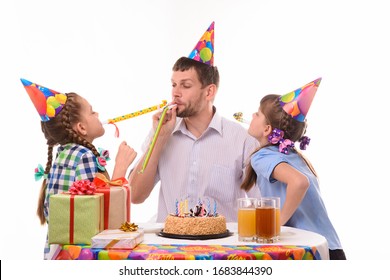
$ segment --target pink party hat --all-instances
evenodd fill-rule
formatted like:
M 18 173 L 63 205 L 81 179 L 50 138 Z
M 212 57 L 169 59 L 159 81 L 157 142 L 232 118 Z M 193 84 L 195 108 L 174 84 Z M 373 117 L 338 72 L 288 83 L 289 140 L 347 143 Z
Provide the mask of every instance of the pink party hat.
M 200 39 L 199 41 L 188 57 L 194 60 L 204 63 L 208 65 L 213 66 L 214 58 L 214 22 L 212 22 L 208 29 L 206 31 Z
M 311 105 L 313 99 L 322 79 L 323 78 L 317 78 L 317 79 L 291 92 L 284 95 L 279 98 L 280 104 L 284 110 L 286 112 L 290 115 L 295 119 L 303 123 Z
M 49 121 L 50 119 L 55 117 L 62 109 L 67 99 L 66 95 L 47 88 L 31 82 L 25 79 L 21 78 L 21 81 L 27 92 L 31 100 L 39 114 L 43 122 Z

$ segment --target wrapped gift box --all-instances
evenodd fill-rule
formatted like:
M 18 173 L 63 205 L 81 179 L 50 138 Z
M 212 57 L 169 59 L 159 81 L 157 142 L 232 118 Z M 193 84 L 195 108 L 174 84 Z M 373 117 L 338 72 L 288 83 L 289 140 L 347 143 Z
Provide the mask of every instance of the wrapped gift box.
M 130 222 L 130 207 L 131 203 L 130 198 L 130 190 L 126 180 L 127 179 L 121 178 L 111 181 L 109 181 L 101 174 L 99 172 L 94 180 L 94 183 L 96 187 L 96 193 L 100 193 L 104 194 L 104 229 L 118 229 L 124 221 Z
M 144 232 L 141 228 L 136 231 L 132 232 L 127 232 L 117 229 L 108 229 L 110 230 L 105 230 L 96 235 L 92 239 L 92 243 L 91 248 L 115 249 L 132 249 L 142 242 L 144 238 Z
M 65 194 L 57 194 L 49 196 L 49 213 L 48 236 L 50 244 L 91 244 L 91 238 L 104 229 L 104 207 L 103 194 L 87 195 L 73 195 L 63 193 Z

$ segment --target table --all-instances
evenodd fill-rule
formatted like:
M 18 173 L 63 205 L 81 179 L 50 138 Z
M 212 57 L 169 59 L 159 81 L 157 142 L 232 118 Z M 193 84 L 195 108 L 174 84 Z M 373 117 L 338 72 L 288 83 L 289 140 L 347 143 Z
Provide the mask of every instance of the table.
M 325 260 L 329 260 L 329 253 L 326 239 L 322 236 L 316 233 L 299 229 L 283 226 L 281 232 L 281 237 L 279 242 L 271 244 L 261 244 L 254 242 L 238 242 L 237 223 L 228 223 L 227 226 L 232 235 L 221 239 L 198 240 L 174 239 L 158 236 L 157 233 L 163 228 L 163 224 L 155 223 L 157 224 L 139 224 L 139 227 L 145 230 L 144 241 L 132 250 L 109 250 L 92 248 L 86 245 L 70 245 L 54 246 L 53 250 L 53 259 L 59 260 L 68 259 L 81 260 L 79 259 L 114 260 L 132 259 L 135 260 L 147 260 L 156 259 L 161 260 L 165 259 L 170 260 L 213 260 L 217 259 L 232 260 L 242 259 L 249 260 L 275 260 L 288 259 L 293 260 L 312 259 L 316 260 L 320 259 Z

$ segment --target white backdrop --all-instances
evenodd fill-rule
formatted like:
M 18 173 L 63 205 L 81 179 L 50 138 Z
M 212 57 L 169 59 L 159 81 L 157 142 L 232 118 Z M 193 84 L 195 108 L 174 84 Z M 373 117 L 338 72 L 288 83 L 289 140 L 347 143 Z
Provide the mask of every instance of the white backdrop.
M 291 1 L 229 0 L 159 1 L 155 0 L 133 1 L 118 0 L 98 1 L 2 0 L 0 6 L 0 76 L 2 96 L 1 108 L 3 155 L 1 162 L 2 185 L 1 204 L 0 259 L 41 260 L 46 228 L 40 226 L 35 211 L 41 182 L 34 182 L 33 170 L 38 163 L 46 165 L 47 149 L 40 127 L 39 117 L 20 82 L 21 77 L 61 92 L 75 91 L 89 100 L 102 119 L 111 118 L 157 104 L 164 99 L 170 99 L 170 87 L 171 67 L 178 57 L 188 55 L 210 23 L 215 20 L 215 62 L 221 74 L 221 84 L 216 100 L 216 106 L 223 115 L 232 119 L 232 113 L 242 110 L 249 119 L 250 113 L 257 110 L 261 96 L 270 93 L 285 94 L 319 77 L 323 79 L 308 115 L 309 126 L 307 135 L 313 139 L 306 153 L 319 173 L 322 192 L 330 216 L 339 235 L 347 256 L 351 260 L 373 260 L 389 258 L 390 245 L 383 240 L 387 237 L 384 224 L 389 183 L 385 181 L 387 169 L 383 163 L 390 156 L 385 137 L 388 115 L 387 105 L 390 43 L 387 38 L 390 22 L 384 1 L 321 1 L 299 0 Z M 141 145 L 151 126 L 151 113 L 140 117 L 118 123 L 121 139 L 125 139 L 140 153 Z M 133 222 L 146 222 L 155 214 L 158 191 L 157 186 L 145 203 L 131 206 Z M 114 160 L 119 140 L 114 138 L 114 129 L 108 125 L 104 136 L 93 143 L 109 149 Z

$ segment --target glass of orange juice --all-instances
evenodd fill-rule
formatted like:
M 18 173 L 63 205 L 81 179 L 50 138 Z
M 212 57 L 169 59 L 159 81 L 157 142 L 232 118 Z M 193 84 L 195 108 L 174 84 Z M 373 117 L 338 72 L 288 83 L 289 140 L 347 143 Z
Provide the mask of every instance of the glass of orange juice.
M 238 237 L 239 241 L 255 241 L 256 237 L 256 208 L 257 198 L 239 198 L 238 201 Z

